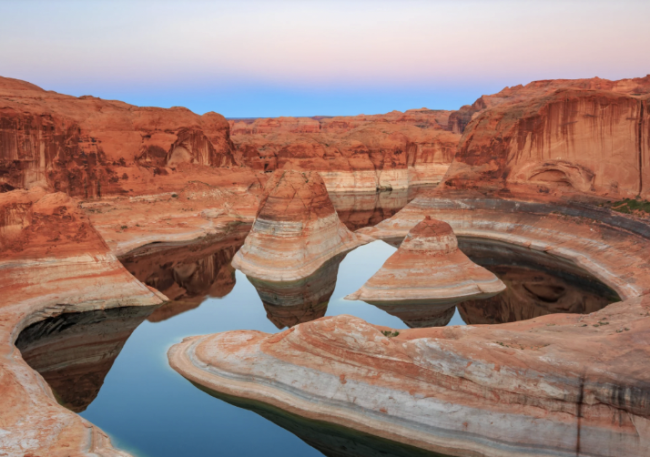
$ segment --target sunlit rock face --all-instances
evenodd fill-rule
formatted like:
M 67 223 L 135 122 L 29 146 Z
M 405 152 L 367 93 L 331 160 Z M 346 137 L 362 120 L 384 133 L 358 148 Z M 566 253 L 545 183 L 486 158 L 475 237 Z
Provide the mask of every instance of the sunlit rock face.
M 293 282 L 272 282 L 260 280 L 253 277 L 248 278 L 256 289 L 265 308 L 269 320 L 280 329 L 317 319 L 325 315 L 329 301 L 335 289 L 339 267 L 346 254 L 339 254 L 328 261 L 310 276 Z
M 324 183 L 319 174 L 315 172 L 299 172 L 287 170 L 280 170 L 268 181 L 254 225 L 243 246 L 236 254 L 232 264 L 248 276 L 267 281 L 282 282 L 299 280 L 312 274 L 329 259 L 364 243 L 366 239 L 349 231 L 339 219 L 330 199 Z
M 150 189 L 148 182 L 157 181 L 188 182 L 188 176 L 176 169 L 186 167 L 228 168 L 234 164 L 232 143 L 230 139 L 228 122 L 220 115 L 212 112 L 199 116 L 184 108 L 177 107 L 169 109 L 137 107 L 118 101 L 109 101 L 90 96 L 75 97 L 58 94 L 16 79 L 0 78 L 0 98 L 2 105 L 0 112 L 0 185 L 6 189 L 29 188 L 38 185 L 84 198 L 145 192 Z
M 613 81 L 599 78 L 567 80 L 563 79 L 546 80 L 534 81 L 524 86 L 520 85 L 508 87 L 496 94 L 482 96 L 471 105 L 465 105 L 458 110 L 450 113 L 447 128 L 456 133 L 462 133 L 470 122 L 485 110 L 507 104 L 515 104 L 530 99 L 547 96 L 560 89 L 594 90 L 600 90 L 629 95 L 642 95 L 650 93 L 650 75 L 643 78 L 635 78 Z
M 319 172 L 329 191 L 358 192 L 373 192 L 377 189 L 403 190 L 412 185 L 437 184 L 442 178 L 453 159 L 460 136 L 446 130 L 448 111 L 420 109 L 402 113 L 396 111 L 385 115 L 324 118 L 287 118 L 243 120 L 231 120 L 232 137 L 236 147 L 235 155 L 238 160 L 256 170 L 268 172 L 283 168 Z
M 427 217 L 412 229 L 398 249 L 370 279 L 356 292 L 345 298 L 351 300 L 361 300 L 374 304 L 441 304 L 448 305 L 458 301 L 474 298 L 487 298 L 505 290 L 505 285 L 490 272 L 472 262 L 458 247 L 457 240 L 449 224 Z M 450 307 L 444 306 L 441 312 Z
M 127 340 L 140 323 L 148 317 L 156 307 L 132 307 L 126 308 L 66 314 L 36 323 L 22 331 L 17 340 L 16 344 L 24 360 L 46 380 L 60 404 L 77 413 L 84 411 L 97 396 L 108 373 Z
M 404 330 L 394 337 L 385 336 L 382 329 L 350 316 L 329 317 L 298 325 L 275 336 L 255 331 L 237 331 L 187 338 L 168 353 L 173 367 L 191 381 L 221 393 L 261 401 L 309 419 L 324 420 L 447 455 L 505 456 L 580 455 L 609 456 L 646 456 L 649 436 L 645 425 L 650 417 L 647 400 L 648 374 L 643 368 L 650 358 L 649 345 L 634 343 L 640 337 L 646 344 L 650 323 L 646 316 L 650 305 L 645 297 L 611 305 L 591 315 L 562 314 L 499 326 L 454 327 Z
M 248 230 L 248 226 L 240 226 L 238 230 L 223 237 L 209 239 L 187 246 L 168 246 L 157 244 L 141 248 L 120 259 L 123 265 L 140 281 L 163 292 L 171 301 L 154 311 L 148 319 L 152 322 L 160 322 L 197 307 L 209 297 L 222 298 L 231 292 L 235 285 L 235 271 L 231 264 L 232 258 L 243 243 Z
M 535 194 L 541 198 L 572 194 L 589 194 L 612 198 L 641 196 L 647 199 L 650 179 L 650 167 L 645 166 L 649 152 L 650 125 L 647 114 L 650 95 L 636 95 L 598 90 L 561 89 L 545 96 L 525 100 L 517 104 L 503 104 L 484 111 L 469 124 L 460 144 L 458 153 L 444 180 L 444 189 L 478 189 L 484 192 L 522 192 Z

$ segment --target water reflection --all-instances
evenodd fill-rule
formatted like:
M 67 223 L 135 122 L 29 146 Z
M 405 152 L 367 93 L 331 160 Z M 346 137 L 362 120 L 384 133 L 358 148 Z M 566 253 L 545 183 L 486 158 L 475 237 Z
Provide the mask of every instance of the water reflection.
M 456 304 L 446 305 L 438 303 L 433 304 L 410 304 L 388 305 L 373 305 L 389 314 L 399 318 L 410 328 L 441 327 L 449 324 L 456 310 Z
M 416 194 L 410 196 L 406 190 L 400 191 L 352 194 L 348 193 L 330 193 L 330 198 L 341 220 L 349 230 L 354 231 L 361 228 L 373 226 L 395 214 L 409 202 Z
M 335 424 L 311 420 L 290 413 L 270 405 L 245 399 L 228 396 L 208 389 L 201 385 L 192 383 L 196 387 L 214 397 L 238 407 L 246 409 L 254 412 L 294 434 L 306 443 L 319 451 L 327 457 L 450 457 L 390 441 L 379 437 L 348 429 Z
M 196 308 L 209 297 L 222 298 L 229 294 L 235 286 L 235 271 L 231 264 L 233 256 L 243 244 L 246 230 L 225 239 L 214 242 L 205 242 L 201 244 L 164 249 L 162 245 L 154 245 L 143 248 L 121 259 L 124 266 L 140 281 L 164 293 L 171 301 L 154 312 L 148 319 L 152 322 L 159 322 Z
M 127 340 L 135 330 L 157 307 L 128 307 L 124 308 L 65 314 L 33 324 L 21 332 L 15 344 L 21 352 L 23 359 L 46 380 L 60 404 L 77 413 L 84 411 L 97 396 L 108 373 Z
M 325 315 L 329 301 L 335 288 L 340 264 L 347 254 L 339 254 L 328 261 L 309 277 L 294 282 L 267 282 L 248 276 L 248 279 L 257 291 L 265 309 L 269 320 L 279 329 L 292 326 L 320 318 Z
M 597 311 L 611 303 L 620 300 L 616 292 L 594 278 L 589 273 L 572 263 L 544 253 L 502 243 L 459 238 L 459 247 L 475 262 L 490 270 L 506 284 L 507 290 L 494 297 L 484 300 L 472 300 L 457 305 L 460 315 L 467 324 L 497 324 L 529 319 L 555 313 L 572 313 L 585 314 Z

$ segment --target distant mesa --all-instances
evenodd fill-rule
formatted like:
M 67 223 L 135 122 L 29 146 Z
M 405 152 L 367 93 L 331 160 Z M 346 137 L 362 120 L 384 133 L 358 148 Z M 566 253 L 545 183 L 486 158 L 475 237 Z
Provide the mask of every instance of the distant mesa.
M 253 227 L 243 246 L 234 257 L 232 265 L 250 277 L 266 281 L 284 282 L 300 280 L 313 274 L 328 260 L 337 255 L 350 250 L 366 242 L 370 238 L 350 232 L 340 220 L 329 197 L 325 184 L 317 172 L 300 172 L 288 170 L 278 170 L 267 183 Z
M 457 239 L 449 224 L 427 216 L 410 231 L 398 249 L 370 279 L 356 292 L 344 298 L 351 300 L 362 300 L 375 305 L 436 304 L 447 305 L 472 298 L 477 299 L 489 298 L 505 290 L 505 285 L 492 273 L 480 266 L 473 263 L 458 247 Z M 444 305 L 440 312 L 450 307 Z

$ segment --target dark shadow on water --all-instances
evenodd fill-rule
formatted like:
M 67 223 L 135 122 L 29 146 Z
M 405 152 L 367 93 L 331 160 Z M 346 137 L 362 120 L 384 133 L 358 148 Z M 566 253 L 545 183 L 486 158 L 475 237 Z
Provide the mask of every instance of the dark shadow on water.
M 157 307 L 132 307 L 65 314 L 32 324 L 21 332 L 15 344 L 20 351 L 25 362 L 42 375 L 51 387 L 54 394 L 60 404 L 77 413 L 84 411 L 97 396 L 111 367 L 131 334 Z
M 346 428 L 335 424 L 308 419 L 285 411 L 279 408 L 263 403 L 222 394 L 190 381 L 197 388 L 218 399 L 238 407 L 252 411 L 294 434 L 306 443 L 318 450 L 327 457 L 453 457 L 424 450 Z

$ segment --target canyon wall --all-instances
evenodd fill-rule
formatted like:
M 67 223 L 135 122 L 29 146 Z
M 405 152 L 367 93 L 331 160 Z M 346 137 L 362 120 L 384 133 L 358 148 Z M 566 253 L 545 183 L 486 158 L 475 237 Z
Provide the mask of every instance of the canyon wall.
M 231 120 L 232 138 L 236 148 L 235 157 L 242 163 L 259 171 L 270 172 L 282 168 L 319 172 L 327 185 L 329 191 L 370 191 L 390 189 L 405 189 L 412 185 L 437 184 L 444 175 L 454 156 L 460 136 L 445 130 L 449 111 L 421 109 L 404 112 L 395 111 L 384 115 L 322 118 L 297 118 L 285 117 L 270 119 Z
M 649 142 L 650 126 L 647 117 L 650 95 L 636 96 L 613 91 L 561 89 L 550 94 L 513 104 L 503 104 L 482 112 L 468 126 L 462 138 L 457 155 L 445 178 L 443 189 L 475 189 L 488 192 L 521 191 L 539 194 L 564 194 L 571 193 L 594 194 L 610 198 L 642 196 L 647 199 L 650 180 Z
M 121 194 L 150 192 L 153 177 L 168 176 L 178 169 L 188 171 L 186 167 L 225 168 L 233 166 L 233 145 L 230 139 L 228 122 L 221 115 L 211 112 L 200 116 L 180 106 L 169 109 L 133 106 L 122 102 L 104 100 L 90 96 L 75 97 L 58 94 L 22 81 L 0 77 L 0 190 L 5 191 L 17 188 L 30 188 L 38 185 L 84 198 Z

